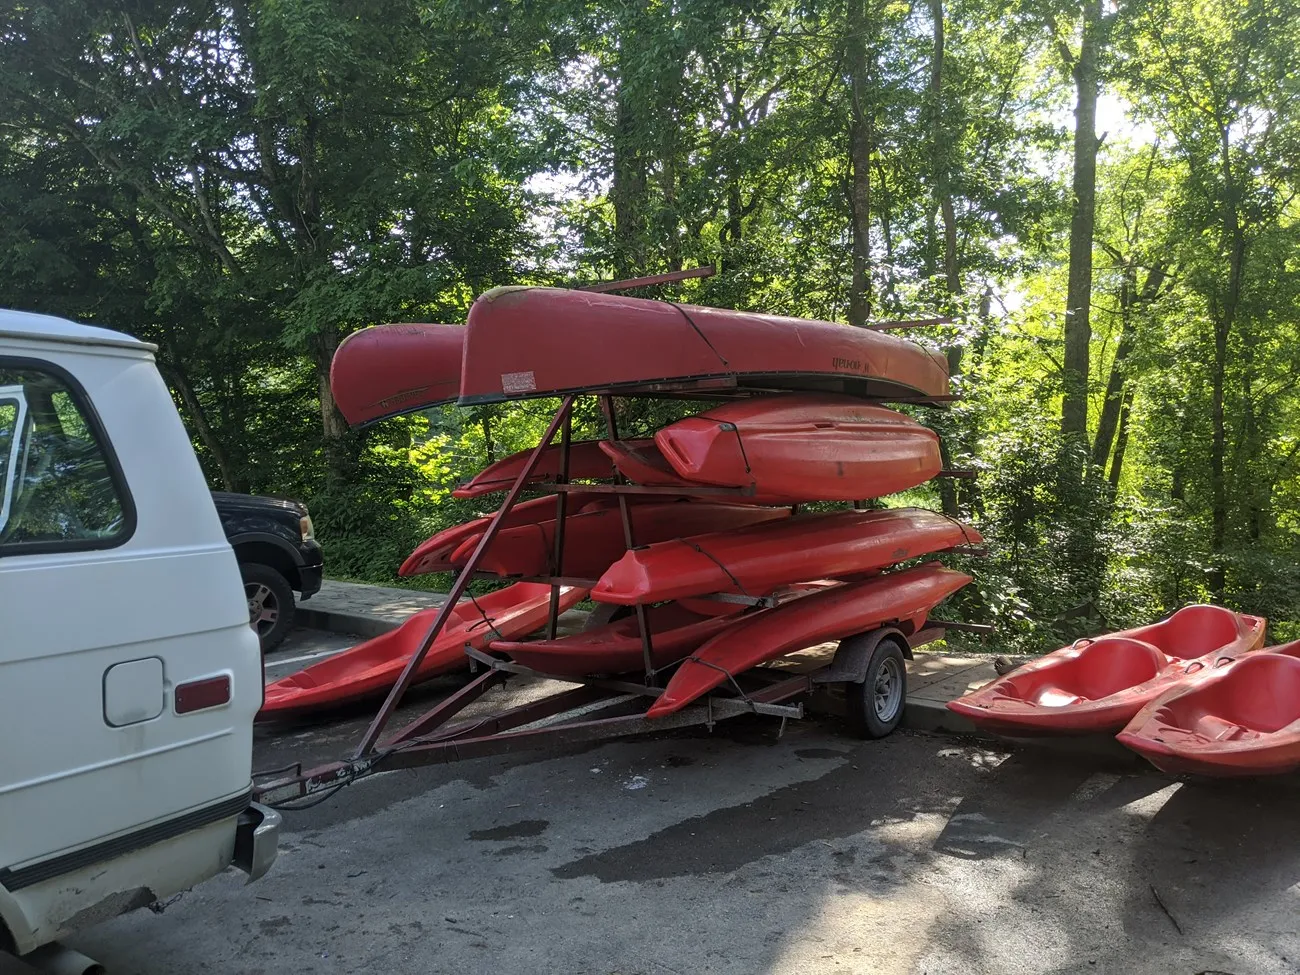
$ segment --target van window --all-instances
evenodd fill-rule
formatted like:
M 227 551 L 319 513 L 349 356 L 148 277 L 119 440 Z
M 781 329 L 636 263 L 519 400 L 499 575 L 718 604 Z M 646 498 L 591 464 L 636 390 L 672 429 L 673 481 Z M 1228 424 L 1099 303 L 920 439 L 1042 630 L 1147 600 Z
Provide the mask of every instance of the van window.
M 98 429 L 97 420 L 84 404 L 84 399 L 57 370 L 0 361 L 0 516 L 0 550 L 9 555 L 24 552 L 106 547 L 124 540 L 130 529 L 126 513 L 132 509 Z

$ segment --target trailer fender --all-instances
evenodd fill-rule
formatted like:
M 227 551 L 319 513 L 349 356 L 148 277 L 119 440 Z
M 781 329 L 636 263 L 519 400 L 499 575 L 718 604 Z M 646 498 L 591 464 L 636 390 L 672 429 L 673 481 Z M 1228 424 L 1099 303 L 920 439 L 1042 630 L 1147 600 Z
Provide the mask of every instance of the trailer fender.
M 814 683 L 861 683 L 866 680 L 868 666 L 873 652 L 882 640 L 893 638 L 898 644 L 905 658 L 913 660 L 913 654 L 907 638 L 899 628 L 886 626 L 868 632 L 852 635 L 841 640 L 832 660 L 827 667 L 813 675 Z

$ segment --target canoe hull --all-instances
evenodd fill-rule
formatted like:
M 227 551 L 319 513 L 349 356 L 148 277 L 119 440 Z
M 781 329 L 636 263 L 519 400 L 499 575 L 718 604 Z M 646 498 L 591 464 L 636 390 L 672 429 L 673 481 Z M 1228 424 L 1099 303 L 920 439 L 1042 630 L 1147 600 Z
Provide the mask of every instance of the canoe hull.
M 1083 641 L 1048 654 L 961 698 L 948 703 L 947 707 L 985 730 L 1009 736 L 1054 736 L 1118 732 L 1145 706 L 1185 678 L 1260 647 L 1266 621 L 1215 606 L 1188 606 L 1157 623 Z
M 829 588 L 784 605 L 749 615 L 699 647 L 677 670 L 646 716 L 659 718 L 681 709 L 735 675 L 794 651 L 830 640 L 840 639 L 890 623 L 899 623 L 908 631 L 919 629 L 931 610 L 946 597 L 971 581 L 971 576 L 936 565 L 928 565 L 884 575 L 868 581 Z
M 363 643 L 267 686 L 257 720 L 267 720 L 339 705 L 386 693 L 395 683 L 440 611 L 435 607 L 418 612 L 393 631 Z M 522 583 L 459 604 L 415 673 L 413 684 L 469 667 L 464 651 L 466 644 L 482 649 L 497 635 L 507 638 L 522 636 L 544 625 L 549 615 L 550 585 Z M 585 591 L 567 586 L 561 590 L 559 603 L 562 611 L 571 608 L 587 595 Z
M 756 493 L 795 501 L 848 501 L 879 497 L 917 486 L 936 476 L 942 467 L 937 434 L 902 414 L 843 395 L 789 394 L 730 403 L 668 425 L 655 434 L 655 444 L 674 472 L 686 481 L 717 486 L 753 489 Z
M 387 324 L 362 329 L 345 337 L 336 350 L 331 363 L 330 386 L 338 408 L 352 426 L 458 400 L 466 326 L 431 324 Z
M 814 578 L 835 579 L 875 571 L 902 561 L 965 544 L 977 544 L 983 539 L 975 529 L 935 512 L 911 508 L 867 512 L 849 511 L 794 517 L 784 522 L 658 543 L 627 552 L 602 575 L 591 597 L 600 602 L 629 605 L 721 592 L 762 595 L 782 585 Z
M 578 392 L 617 391 L 625 394 L 652 393 L 659 384 L 715 382 L 720 386 L 780 390 L 827 390 L 874 398 L 946 397 L 948 390 L 947 362 L 941 355 L 887 333 L 830 323 L 562 289 L 531 287 L 502 287 L 483 293 L 470 309 L 461 387 L 461 403 L 468 404 Z
M 1192 676 L 1145 706 L 1117 736 L 1119 741 L 1165 772 L 1226 777 L 1282 774 L 1300 769 L 1300 641 L 1247 653 L 1199 677 Z

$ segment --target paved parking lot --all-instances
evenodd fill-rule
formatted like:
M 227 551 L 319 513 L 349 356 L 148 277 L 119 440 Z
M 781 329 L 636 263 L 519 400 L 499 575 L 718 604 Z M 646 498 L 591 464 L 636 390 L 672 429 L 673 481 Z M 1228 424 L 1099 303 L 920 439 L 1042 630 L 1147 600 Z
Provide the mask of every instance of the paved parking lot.
M 604 744 L 553 758 L 516 756 L 375 776 L 306 811 L 287 814 L 281 857 L 267 878 L 247 887 L 233 871 L 197 888 L 158 915 L 137 911 L 76 938 L 74 946 L 107 964 L 110 974 L 323 972 L 649 973 L 1074 973 L 1283 975 L 1300 969 L 1300 844 L 1296 840 L 1297 782 L 1197 786 L 1173 781 L 1122 758 L 1112 762 L 903 731 L 881 742 L 852 742 L 830 719 L 793 722 L 779 739 L 774 719 L 745 718 L 704 730 Z M 279 764 L 287 756 L 336 757 L 355 741 L 371 712 L 367 709 L 320 723 L 259 733 L 258 763 Z M 268 664 L 346 644 L 338 638 L 300 635 Z

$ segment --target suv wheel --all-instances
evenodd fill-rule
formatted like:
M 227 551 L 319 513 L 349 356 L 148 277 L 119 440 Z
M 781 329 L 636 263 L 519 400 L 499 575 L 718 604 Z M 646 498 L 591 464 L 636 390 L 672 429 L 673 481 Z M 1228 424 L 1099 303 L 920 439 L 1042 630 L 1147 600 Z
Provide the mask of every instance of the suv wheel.
M 250 624 L 258 634 L 263 654 L 270 651 L 282 642 L 292 625 L 295 607 L 293 592 L 288 582 L 283 575 L 270 566 L 258 563 L 242 563 L 240 567 L 248 606 Z

